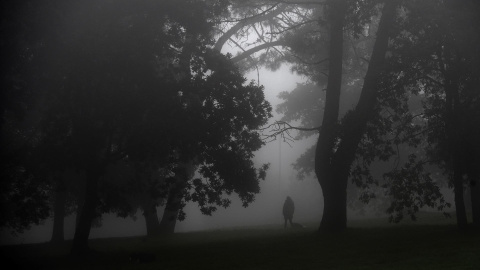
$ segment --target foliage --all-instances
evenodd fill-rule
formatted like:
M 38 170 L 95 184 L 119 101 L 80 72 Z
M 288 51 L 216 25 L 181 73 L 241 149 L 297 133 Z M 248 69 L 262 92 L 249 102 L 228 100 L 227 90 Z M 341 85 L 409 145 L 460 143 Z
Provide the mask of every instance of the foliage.
M 160 199 L 167 194 L 164 180 L 171 177 L 179 163 L 195 159 L 202 168 L 202 181 L 216 182 L 215 187 L 205 184 L 204 189 L 211 193 L 208 202 L 203 204 L 205 193 L 192 191 L 201 206 L 221 201 L 222 193 L 238 193 L 246 206 L 259 191 L 258 181 L 265 177 L 266 167 L 255 169 L 252 160 L 253 152 L 261 147 L 263 143 L 255 129 L 264 124 L 270 115 L 270 105 L 264 99 L 263 88 L 252 83 L 248 84 L 229 58 L 212 49 L 212 28 L 219 15 L 225 12 L 226 1 L 184 1 L 182 5 L 177 1 L 127 1 L 113 2 L 107 1 L 88 1 L 80 3 L 59 1 L 38 4 L 44 13 L 31 24 L 42 23 L 38 32 L 38 41 L 44 49 L 34 56 L 35 65 L 42 73 L 33 73 L 40 78 L 29 89 L 36 95 L 36 110 L 26 109 L 27 115 L 37 114 L 30 139 L 36 143 L 28 149 L 33 152 L 34 163 L 42 167 L 46 173 L 73 168 L 78 171 L 100 173 L 101 177 L 97 192 L 100 196 L 97 211 L 104 212 L 114 211 L 124 216 L 132 212 L 134 205 L 132 192 L 145 192 L 153 186 L 158 187 L 149 194 Z M 132 168 L 144 164 L 145 173 L 156 173 L 160 168 L 164 171 L 155 177 L 137 178 Z M 26 30 L 19 30 L 18 34 L 24 34 Z

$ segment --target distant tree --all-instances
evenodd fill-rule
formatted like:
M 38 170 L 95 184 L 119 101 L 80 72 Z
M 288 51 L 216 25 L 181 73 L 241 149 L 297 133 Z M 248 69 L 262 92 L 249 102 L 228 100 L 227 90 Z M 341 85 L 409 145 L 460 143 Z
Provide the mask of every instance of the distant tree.
M 478 173 L 472 164 L 478 163 L 479 157 L 479 150 L 477 137 L 478 133 L 478 104 L 479 52 L 476 44 L 480 41 L 478 34 L 478 19 L 479 5 L 472 2 L 466 1 L 447 1 L 425 1 L 416 3 L 409 6 L 409 19 L 404 26 L 405 32 L 400 39 L 398 51 L 404 52 L 400 59 L 404 66 L 400 74 L 407 79 L 405 84 L 409 86 L 415 94 L 423 96 L 423 110 L 421 116 L 425 124 L 417 134 L 426 134 L 426 141 L 425 146 L 430 162 L 439 165 L 448 177 L 454 190 L 457 223 L 460 228 L 464 228 L 467 224 L 467 219 L 463 195 L 465 186 L 471 190 L 472 210 L 474 223 L 478 224 L 478 213 L 480 205 L 478 201 L 478 193 L 474 184 L 478 178 Z

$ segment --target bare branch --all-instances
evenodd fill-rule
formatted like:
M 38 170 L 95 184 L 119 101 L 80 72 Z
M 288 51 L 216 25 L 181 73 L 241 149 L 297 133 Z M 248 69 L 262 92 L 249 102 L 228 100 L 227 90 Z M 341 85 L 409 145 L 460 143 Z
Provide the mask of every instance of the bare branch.
M 293 142 L 294 140 L 293 136 L 289 133 L 290 130 L 307 131 L 320 131 L 320 127 L 307 128 L 303 127 L 295 127 L 284 121 L 275 121 L 275 122 L 271 124 L 264 128 L 260 129 L 262 131 L 269 130 L 270 134 L 266 135 L 262 135 L 265 137 L 264 138 L 263 140 L 267 140 L 269 142 L 277 139 L 277 136 L 280 136 L 284 141 L 288 143 L 288 141 Z
M 273 18 L 281 13 L 285 10 L 285 6 L 281 6 L 270 12 L 266 13 L 267 12 L 278 6 L 278 3 L 270 8 L 263 12 L 255 16 L 249 17 L 242 20 L 233 26 L 228 30 L 219 38 L 214 46 L 214 49 L 220 51 L 226 42 L 236 33 L 245 26 L 264 21 Z

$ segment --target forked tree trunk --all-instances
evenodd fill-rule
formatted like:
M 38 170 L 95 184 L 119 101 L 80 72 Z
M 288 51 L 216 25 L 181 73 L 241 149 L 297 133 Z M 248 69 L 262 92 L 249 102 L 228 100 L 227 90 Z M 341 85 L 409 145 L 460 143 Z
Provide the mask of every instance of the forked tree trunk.
M 163 234 L 172 234 L 175 232 L 175 228 L 178 217 L 178 214 L 180 209 L 178 208 L 170 209 L 174 207 L 174 206 L 167 204 L 166 208 L 162 217 L 162 219 L 160 223 L 160 233 Z
M 66 189 L 65 180 L 60 173 L 55 175 L 56 186 L 54 204 L 54 212 L 53 229 L 51 241 L 53 243 L 60 243 L 64 241 L 64 221 L 65 215 L 66 193 Z
M 168 197 L 165 209 L 160 224 L 160 234 L 174 234 L 176 224 L 178 217 L 179 212 L 181 208 L 181 203 L 183 191 L 185 187 L 186 181 L 186 177 L 176 176 L 176 182 L 170 191 Z
M 177 169 L 175 177 L 175 182 L 170 189 L 164 213 L 161 220 L 160 225 L 160 229 L 162 234 L 173 234 L 175 230 L 176 223 L 178 218 L 178 215 L 181 209 L 183 196 L 184 191 L 187 186 L 187 182 L 192 178 L 195 172 L 196 168 L 194 164 L 196 162 L 192 161 L 181 164 Z
M 150 201 L 150 202 L 146 203 L 142 206 L 143 210 L 143 214 L 145 219 L 147 232 L 147 236 L 155 236 L 159 234 L 161 230 L 160 229 L 160 225 L 159 221 L 156 207 L 154 203 Z
M 385 1 L 375 43 L 359 101 L 354 111 L 349 113 L 343 124 L 343 137 L 338 137 L 338 118 L 339 102 L 342 74 L 343 28 L 345 23 L 346 7 L 346 1 L 333 1 L 331 13 L 329 72 L 326 97 L 325 111 L 319 138 L 317 144 L 315 162 L 315 171 L 321 186 L 324 197 L 324 210 L 320 227 L 320 231 L 332 232 L 345 230 L 347 222 L 347 206 L 346 202 L 347 196 L 346 192 L 350 168 L 354 160 L 355 154 L 368 122 L 374 115 L 377 104 L 377 84 L 385 62 L 385 55 L 387 51 L 389 38 L 389 32 L 395 20 L 397 1 Z

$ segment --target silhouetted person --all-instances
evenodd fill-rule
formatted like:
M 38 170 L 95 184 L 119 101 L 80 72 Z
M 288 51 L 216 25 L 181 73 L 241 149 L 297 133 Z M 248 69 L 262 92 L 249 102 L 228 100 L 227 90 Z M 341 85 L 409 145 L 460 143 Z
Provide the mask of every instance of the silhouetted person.
M 285 221 L 285 223 L 284 227 L 286 228 L 287 224 L 287 219 L 290 223 L 293 227 L 292 222 L 294 211 L 295 209 L 293 200 L 288 196 L 287 197 L 283 206 L 283 213 Z

